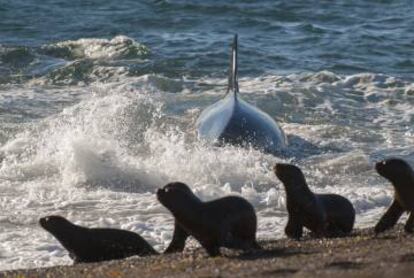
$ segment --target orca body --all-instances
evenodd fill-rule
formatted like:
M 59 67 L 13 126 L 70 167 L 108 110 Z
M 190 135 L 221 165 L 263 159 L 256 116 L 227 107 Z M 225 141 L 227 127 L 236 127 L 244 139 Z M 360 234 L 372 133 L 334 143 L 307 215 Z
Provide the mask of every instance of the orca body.
M 239 94 L 237 75 L 237 35 L 235 35 L 232 50 L 229 74 L 229 82 L 227 94 L 224 98 L 206 108 L 199 117 L 196 124 L 199 138 L 218 146 L 229 144 L 246 147 L 250 147 L 269 153 L 276 154 L 286 148 L 287 142 L 284 132 L 270 116 L 258 108 L 250 104 L 242 99 Z

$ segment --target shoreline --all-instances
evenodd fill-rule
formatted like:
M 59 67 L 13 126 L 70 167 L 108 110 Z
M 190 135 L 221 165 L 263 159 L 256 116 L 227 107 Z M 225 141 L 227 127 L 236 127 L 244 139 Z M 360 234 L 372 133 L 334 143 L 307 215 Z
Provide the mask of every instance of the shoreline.
M 223 255 L 215 258 L 209 258 L 202 248 L 188 248 L 182 253 L 144 257 L 131 257 L 126 259 L 96 263 L 59 266 L 43 268 L 13 270 L 0 272 L 0 277 L 96 277 L 116 278 L 121 277 L 261 277 L 395 277 L 412 277 L 414 270 L 414 235 L 406 234 L 400 224 L 396 228 L 375 237 L 371 229 L 357 229 L 349 237 L 326 239 L 315 239 L 307 237 L 300 241 L 285 239 L 258 241 L 263 249 L 244 253 L 227 249 L 221 249 Z

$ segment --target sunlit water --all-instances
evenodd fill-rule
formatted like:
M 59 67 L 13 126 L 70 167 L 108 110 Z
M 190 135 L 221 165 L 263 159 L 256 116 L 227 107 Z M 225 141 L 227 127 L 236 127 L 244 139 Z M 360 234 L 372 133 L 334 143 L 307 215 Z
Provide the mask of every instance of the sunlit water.
M 413 23 L 413 4 L 408 1 L 338 1 L 328 5 L 304 3 L 300 1 L 242 1 L 220 4 L 207 1 L 126 1 L 122 5 L 114 1 L 76 1 L 69 5 L 67 1 L 14 1 L 0 6 L 0 270 L 66 264 L 72 262 L 61 245 L 38 225 L 38 218 L 51 214 L 63 215 L 75 223 L 92 227 L 110 227 L 126 229 L 139 233 L 159 251 L 164 250 L 172 237 L 173 217 L 155 200 L 155 190 L 169 181 L 187 182 L 201 199 L 209 200 L 230 194 L 242 195 L 255 206 L 259 221 L 258 238 L 282 238 L 286 218 L 284 189 L 271 170 L 274 163 L 281 161 L 294 163 L 302 168 L 313 191 L 342 194 L 351 200 L 357 211 L 357 227 L 366 227 L 374 224 L 392 198 L 391 186 L 373 170 L 373 164 L 384 157 L 399 156 L 414 164 L 414 142 Z M 215 148 L 198 141 L 195 130 L 195 122 L 202 109 L 222 97 L 225 91 L 229 44 L 233 32 L 239 32 L 240 56 L 240 88 L 243 98 L 264 110 L 280 123 L 290 142 L 289 153 L 282 158 L 236 147 Z

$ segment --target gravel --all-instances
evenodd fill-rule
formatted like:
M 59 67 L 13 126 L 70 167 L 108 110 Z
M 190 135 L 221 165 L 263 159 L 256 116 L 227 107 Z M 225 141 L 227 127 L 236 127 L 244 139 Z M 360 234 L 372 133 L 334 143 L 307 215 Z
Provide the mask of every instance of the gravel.
M 384 277 L 414 277 L 414 235 L 405 234 L 401 225 L 376 237 L 370 229 L 357 230 L 350 236 L 341 238 L 323 239 L 315 239 L 307 237 L 300 241 L 285 239 L 259 241 L 263 249 L 245 253 L 221 248 L 222 256 L 210 259 L 202 248 L 187 248 L 183 253 L 145 257 L 133 257 L 122 260 L 87 264 L 78 264 L 71 266 L 57 266 L 48 268 L 26 269 L 0 272 L 0 277 L 24 278 L 47 277 L 108 277 L 112 278 L 125 277 L 285 277 Z

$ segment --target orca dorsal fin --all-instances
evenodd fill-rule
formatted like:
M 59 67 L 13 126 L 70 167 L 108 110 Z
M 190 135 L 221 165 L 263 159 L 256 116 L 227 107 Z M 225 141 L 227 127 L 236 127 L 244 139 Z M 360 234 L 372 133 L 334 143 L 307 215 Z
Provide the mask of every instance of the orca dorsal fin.
M 228 86 L 227 93 L 232 92 L 233 92 L 235 97 L 236 97 L 238 92 L 239 92 L 238 83 L 238 79 L 237 75 L 238 71 L 238 60 L 237 62 L 238 56 L 238 44 L 237 39 L 238 41 L 238 35 L 236 34 L 235 33 L 234 37 L 231 51 L 228 78 Z

